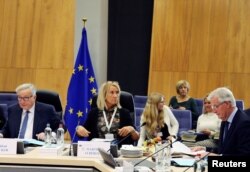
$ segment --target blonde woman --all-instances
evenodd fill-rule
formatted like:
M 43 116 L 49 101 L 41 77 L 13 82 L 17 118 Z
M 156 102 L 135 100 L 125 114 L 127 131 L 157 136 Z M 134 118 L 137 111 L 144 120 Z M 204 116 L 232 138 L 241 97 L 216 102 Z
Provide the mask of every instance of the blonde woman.
M 206 96 L 203 101 L 203 111 L 202 115 L 199 116 L 197 123 L 197 130 L 196 128 L 197 133 L 201 133 L 207 136 L 207 139 L 200 141 L 196 142 L 196 146 L 202 146 L 213 149 L 217 149 L 218 147 L 218 140 L 221 122 L 221 118 L 220 120 L 215 112 L 214 114 L 211 104 L 211 103 L 207 98 L 207 96 Z
M 198 126 L 196 125 L 199 114 L 198 113 L 198 108 L 196 103 L 194 99 L 195 98 L 190 97 L 188 93 L 189 93 L 190 87 L 190 85 L 188 81 L 184 80 L 181 80 L 177 82 L 176 87 L 176 91 L 177 95 L 172 97 L 169 102 L 169 107 L 170 107 L 174 109 L 186 110 L 190 110 L 192 113 L 192 128 L 194 129 Z
M 141 124 L 140 137 L 138 142 L 138 146 L 142 146 L 145 140 L 153 139 L 154 138 L 158 136 L 160 136 L 162 140 L 172 140 L 175 136 L 176 138 L 179 129 L 179 125 L 177 121 L 169 107 L 165 105 L 165 99 L 163 95 L 159 93 L 155 92 L 150 94 L 150 96 L 149 96 L 142 115 L 141 118 Z
M 84 126 L 77 126 L 77 135 L 81 137 L 86 137 L 90 140 L 93 138 L 113 138 L 118 141 L 130 134 L 132 135 L 124 140 L 123 140 L 121 144 L 133 144 L 133 140 L 134 141 L 138 140 L 139 136 L 138 132 L 137 132 L 133 126 L 133 123 L 129 111 L 126 109 L 121 107 L 120 102 L 120 96 L 121 90 L 118 82 L 108 81 L 101 85 L 98 95 L 97 100 L 97 108 L 94 108 L 89 112 L 87 121 L 86 121 Z

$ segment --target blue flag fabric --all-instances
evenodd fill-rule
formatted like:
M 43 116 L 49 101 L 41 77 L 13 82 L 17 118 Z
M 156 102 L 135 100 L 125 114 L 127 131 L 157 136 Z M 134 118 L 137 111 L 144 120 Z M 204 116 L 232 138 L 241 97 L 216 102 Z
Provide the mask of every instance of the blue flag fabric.
M 87 34 L 85 26 L 82 31 L 82 38 L 77 57 L 75 63 L 71 79 L 69 84 L 67 96 L 67 103 L 64 116 L 65 124 L 70 134 L 72 142 L 76 142 L 79 140 L 84 140 L 84 138 L 81 139 L 75 134 L 76 130 L 76 126 L 79 124 L 83 125 L 87 118 L 88 113 L 91 108 L 92 99 L 95 94 L 97 94 L 98 89 L 97 84 L 94 73 L 89 52 L 87 40 Z

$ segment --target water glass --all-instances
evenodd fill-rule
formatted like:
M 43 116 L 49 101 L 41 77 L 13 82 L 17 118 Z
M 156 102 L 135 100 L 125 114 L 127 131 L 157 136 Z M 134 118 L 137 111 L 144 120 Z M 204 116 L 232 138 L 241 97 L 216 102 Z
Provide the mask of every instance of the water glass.
M 156 146 L 155 151 L 159 153 L 156 154 L 156 172 L 170 172 L 171 170 L 171 149 L 169 144 L 167 143 L 163 144 L 161 143 L 157 143 Z

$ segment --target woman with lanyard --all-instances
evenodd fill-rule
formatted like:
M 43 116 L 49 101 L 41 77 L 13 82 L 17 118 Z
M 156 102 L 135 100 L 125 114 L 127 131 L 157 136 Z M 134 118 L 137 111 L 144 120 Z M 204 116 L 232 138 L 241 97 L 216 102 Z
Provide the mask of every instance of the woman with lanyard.
M 120 93 L 121 91 L 118 82 L 107 81 L 101 85 L 98 95 L 97 100 L 97 108 L 94 108 L 89 112 L 87 121 L 86 121 L 84 126 L 77 126 L 77 135 L 81 137 L 86 137 L 90 140 L 94 138 L 99 138 L 114 139 L 118 142 L 125 137 L 129 137 L 121 141 L 119 148 L 123 144 L 132 144 L 139 139 L 139 135 L 133 126 L 133 123 L 129 111 L 126 109 L 121 107 L 120 102 Z

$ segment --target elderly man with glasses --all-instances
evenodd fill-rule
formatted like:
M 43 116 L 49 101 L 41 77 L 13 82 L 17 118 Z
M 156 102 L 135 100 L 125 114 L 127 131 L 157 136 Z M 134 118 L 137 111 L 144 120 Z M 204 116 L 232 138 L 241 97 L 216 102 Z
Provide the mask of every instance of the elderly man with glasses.
M 16 88 L 16 92 L 18 97 L 18 103 L 10 106 L 8 109 L 8 119 L 0 134 L 0 137 L 9 138 L 32 139 L 44 140 L 45 136 L 43 131 L 48 123 L 54 132 L 58 128 L 61 121 L 59 115 L 55 111 L 54 107 L 50 105 L 42 103 L 36 101 L 36 89 L 34 85 L 30 83 L 26 83 L 21 85 Z
M 250 156 L 250 117 L 246 114 L 240 109 L 236 107 L 236 101 L 233 94 L 229 89 L 225 87 L 221 87 L 216 89 L 209 94 L 208 99 L 211 103 L 214 114 L 215 112 L 222 121 L 220 129 L 219 146 L 218 155 L 227 156 Z M 199 150 L 199 148 L 194 148 L 194 150 Z M 212 155 L 214 154 L 209 154 Z

